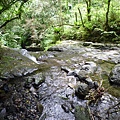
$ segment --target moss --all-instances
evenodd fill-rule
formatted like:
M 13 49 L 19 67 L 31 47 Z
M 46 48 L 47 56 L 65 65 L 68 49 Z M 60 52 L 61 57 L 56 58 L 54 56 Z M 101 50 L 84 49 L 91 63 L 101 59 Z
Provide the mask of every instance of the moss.
M 94 80 L 96 80 L 100 83 L 101 80 L 103 80 L 102 86 L 105 88 L 106 92 L 107 92 L 114 96 L 119 98 L 120 96 L 120 88 L 119 87 L 110 85 L 108 78 L 109 75 L 111 71 L 115 64 L 103 61 L 99 62 L 99 63 L 102 69 L 103 70 L 101 74 L 98 73 L 98 74 L 91 75 L 91 78 Z

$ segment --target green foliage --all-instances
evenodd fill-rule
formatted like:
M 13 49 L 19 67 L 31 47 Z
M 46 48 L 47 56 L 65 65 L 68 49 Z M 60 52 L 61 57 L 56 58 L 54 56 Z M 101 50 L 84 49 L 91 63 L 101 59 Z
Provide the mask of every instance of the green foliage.
M 19 49 L 20 47 L 20 40 L 22 36 L 22 33 L 23 32 L 25 32 L 21 30 L 22 29 L 18 26 L 15 26 L 11 29 L 7 30 L 7 32 L 3 33 L 0 34 L 1 44 L 7 46 L 14 48 L 18 47 Z M 19 32 L 20 31 L 21 31 L 21 33 Z
M 24 47 L 25 46 L 33 44 L 31 43 L 41 44 L 40 46 L 46 49 L 50 46 L 56 44 L 58 40 L 59 41 L 64 40 L 62 39 L 84 40 L 92 40 L 93 35 L 92 37 L 91 33 L 93 32 L 94 28 L 98 28 L 103 30 L 104 28 L 106 16 L 106 12 L 108 0 L 94 0 L 96 1 L 91 0 L 90 13 L 91 17 L 89 22 L 87 13 L 89 9 L 89 8 L 86 7 L 86 2 L 82 1 L 78 4 L 78 0 L 74 1 L 66 0 L 56 1 L 58 0 L 48 0 L 44 1 L 40 0 L 28 0 L 1 0 L 0 3 L 0 25 L 1 25 L 12 18 L 13 18 L 20 15 L 22 19 L 12 21 L 4 26 L 5 27 L 1 29 L 0 38 L 0 46 L 5 45 L 11 47 L 20 47 L 22 43 Z M 111 1 L 111 3 L 108 22 L 109 22 L 109 27 L 110 25 L 109 31 L 115 31 L 118 36 L 120 35 L 120 18 L 119 13 L 120 15 L 119 7 L 120 5 L 117 0 L 113 0 L 115 1 Z M 119 37 L 110 40 L 112 41 L 110 42 L 115 41 L 119 42 Z M 25 3 L 23 7 L 20 7 L 21 3 Z M 78 8 L 80 8 L 81 16 L 78 10 Z M 69 10 L 69 4 L 71 4 L 71 8 Z M 83 22 L 81 19 L 82 16 Z M 10 3 L 11 1 L 11 4 L 7 4 Z M 97 41 L 97 37 L 96 40 L 94 41 Z M 76 17 L 75 15 L 76 12 Z
M 41 47 L 44 48 L 45 48 L 45 50 L 49 49 L 49 47 L 53 46 L 55 44 L 59 41 L 61 40 L 61 36 L 63 33 L 63 28 L 61 27 L 50 27 L 47 31 L 45 35 L 43 36 L 43 40 L 41 42 Z

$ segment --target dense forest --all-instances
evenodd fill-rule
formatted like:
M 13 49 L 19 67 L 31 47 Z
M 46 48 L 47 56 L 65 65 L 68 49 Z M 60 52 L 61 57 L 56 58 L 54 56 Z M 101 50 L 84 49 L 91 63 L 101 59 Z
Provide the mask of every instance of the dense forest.
M 69 40 L 90 41 L 94 42 L 113 43 L 120 43 L 120 4 L 119 0 L 44 0 L 46 1 L 38 0 L 1 0 L 0 3 L 0 46 L 6 46 L 16 48 L 26 48 L 26 46 L 35 45 L 40 47 L 40 49 L 46 49 L 46 50 L 51 46 L 62 40 Z

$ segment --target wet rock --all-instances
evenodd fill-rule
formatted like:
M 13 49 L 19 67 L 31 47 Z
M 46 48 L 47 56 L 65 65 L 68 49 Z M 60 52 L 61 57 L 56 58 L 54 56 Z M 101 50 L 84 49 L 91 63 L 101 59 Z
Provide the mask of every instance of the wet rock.
M 22 49 L 20 50 L 14 49 L 16 50 L 22 54 L 24 56 L 28 58 L 34 62 L 38 64 L 38 63 L 35 57 L 29 54 L 27 50 L 26 49 Z
M 100 43 L 93 43 L 92 46 L 96 48 L 100 48 L 106 46 L 104 44 Z
M 68 68 L 66 67 L 61 67 L 61 70 L 67 73 L 67 74 L 72 71 Z
M 88 120 L 89 113 L 84 112 L 88 110 L 85 108 L 87 100 L 78 99 L 74 94 L 75 90 L 79 92 L 76 87 L 76 84 L 79 85 L 80 81 L 84 82 L 82 88 L 79 90 L 84 92 L 87 91 L 89 92 L 88 97 L 90 96 L 89 100 L 98 96 L 94 97 L 92 92 L 94 92 L 94 86 L 98 86 L 97 82 L 92 81 L 92 79 L 97 80 L 100 78 L 98 75 L 103 70 L 109 73 L 108 69 L 111 70 L 111 65 L 110 60 L 116 59 L 116 57 L 119 61 L 119 51 L 120 53 L 119 47 L 115 50 L 105 49 L 101 51 L 101 49 L 97 49 L 89 46 L 89 48 L 85 47 L 75 44 L 68 43 L 67 41 L 59 47 L 63 48 L 63 52 L 52 51 L 31 53 L 39 58 L 40 54 L 44 55 L 39 59 L 42 60 L 47 59 L 45 60 L 49 61 L 53 58 L 61 64 L 59 66 L 53 63 L 55 62 L 46 62 L 46 66 L 50 65 L 49 69 L 42 69 L 40 63 L 40 70 L 36 74 L 25 77 L 25 79 L 21 78 L 20 81 L 18 78 L 11 81 L 11 87 L 7 86 L 14 91 L 8 96 L 3 89 L 3 91 L 7 98 L 1 101 L 1 90 L 0 93 L 0 112 L 5 108 L 7 112 L 5 118 L 7 120 L 76 120 L 82 120 L 83 117 L 84 120 Z M 94 116 L 95 120 L 109 120 L 107 119 L 114 120 L 119 120 L 120 116 L 118 100 L 112 97 L 108 97 L 103 94 L 98 100 L 89 105 L 91 113 Z M 18 67 L 21 72 L 21 66 L 26 70 L 22 72 L 19 76 L 25 75 L 28 69 L 25 68 L 36 68 L 36 63 L 24 56 L 24 61 L 22 57 L 20 52 L 17 57 L 13 57 L 16 61 L 13 62 L 8 60 L 8 63 L 12 64 L 13 67 Z M 92 75 L 90 70 L 81 69 L 86 63 L 86 61 L 90 62 L 95 61 L 96 65 L 98 63 L 102 70 L 97 70 L 97 74 L 95 68 Z M 60 69 L 60 66 L 67 66 L 65 70 L 64 68 L 65 75 Z M 81 91 L 80 98 L 86 96 L 87 92 L 83 95 Z M 11 69 L 11 75 L 15 77 L 13 73 L 13 68 Z M 77 110 L 76 106 L 80 107 L 83 110 Z M 106 84 L 107 76 L 104 80 L 103 87 L 105 82 Z M 54 54 L 54 56 L 49 56 L 49 54 Z M 7 64 L 7 63 L 2 62 L 2 65 Z M 30 93 L 30 88 L 34 89 Z M 107 112 L 109 108 L 109 118 Z M 8 54 L 16 55 L 11 52 Z M 80 79 L 84 77 L 84 81 Z M 119 90 L 117 87 L 118 91 L 118 97 L 119 95 Z M 77 77 L 80 80 L 76 81 Z M 96 61 L 100 59 L 101 62 Z M 84 53 L 87 57 L 83 56 Z M 17 65 L 12 63 L 18 63 Z M 4 83 L 1 83 L 2 87 Z M 107 62 L 108 58 L 110 61 Z M 40 80 L 45 81 L 44 83 Z M 4 69 L 9 69 L 8 67 Z M 25 83 L 27 84 L 25 88 Z M 111 89 L 114 91 L 114 88 Z M 72 103 L 72 106 L 69 104 Z M 1 55 L 0 53 L 0 57 L 2 57 Z M 79 75 L 79 71 L 81 72 Z M 0 66 L 1 69 L 1 63 Z M 20 67 L 17 66 L 20 65 Z M 44 105 L 44 111 L 43 107 Z M 8 110 L 13 109 L 14 110 Z M 90 68 L 92 67 L 87 67 Z M 9 70 L 8 72 L 9 75 Z M 18 73 L 20 72 L 15 72 Z M 80 106 L 85 106 L 83 107 Z M 45 75 L 45 79 L 44 78 Z
M 34 77 L 35 80 L 33 85 L 35 88 L 39 86 L 41 84 L 45 82 L 45 76 L 44 75 L 39 73 L 40 74 L 36 74 Z
M 86 84 L 88 85 L 89 89 L 97 89 L 99 86 L 97 81 L 92 81 L 92 79 L 90 77 L 86 79 Z
M 108 38 L 113 38 L 118 37 L 118 36 L 115 31 L 107 31 L 109 32 L 105 31 L 101 34 L 105 37 Z
M 67 105 L 63 104 L 61 106 L 66 113 L 69 113 L 69 107 Z
M 101 119 L 106 120 L 106 119 L 111 120 L 115 119 L 113 120 L 119 120 L 120 116 L 120 110 L 119 112 L 120 106 L 120 101 L 118 100 L 116 100 L 118 99 L 114 97 L 109 94 L 106 93 L 101 97 L 100 102 L 99 100 L 97 104 L 94 104 L 94 107 L 91 107 L 91 112 L 94 113 L 95 120 L 97 119 Z
M 85 108 L 81 106 L 76 106 L 75 109 L 75 120 L 90 120 L 90 116 L 87 108 Z
M 36 89 L 38 89 L 40 87 L 38 86 L 45 82 L 45 77 L 42 73 L 38 73 L 38 74 L 33 75 L 29 77 L 26 77 L 27 81 L 24 86 L 24 87 L 29 88 L 32 86 Z
M 89 88 L 87 84 L 83 83 L 81 83 L 78 85 L 77 86 L 75 90 L 75 93 L 78 98 L 83 99 L 84 99 L 89 92 Z
M 52 54 L 45 54 L 43 55 L 42 55 L 36 59 L 39 61 L 45 61 L 49 58 L 53 58 L 55 56 Z
M 38 70 L 37 63 L 36 65 L 35 57 L 31 56 L 27 51 L 23 49 L 21 50 L 17 49 L 13 49 L 5 47 L 4 47 L 0 49 L 0 54 L 2 54 L 0 61 L 1 62 L 0 67 L 1 68 L 0 71 L 0 78 L 3 79 L 12 79 L 16 77 L 21 77 L 25 75 L 30 74 L 37 70 Z
M 114 42 L 118 41 L 119 38 L 115 31 L 107 31 L 109 32 L 105 31 L 101 34 L 100 41 L 109 42 L 110 38 L 112 40 L 114 40 Z
M 32 84 L 27 82 L 25 82 L 24 87 L 28 89 L 30 89 L 32 86 Z
M 83 46 L 88 46 L 92 45 L 92 42 L 85 42 L 84 41 Z
M 85 63 L 82 67 L 81 69 L 87 71 L 89 73 L 95 73 L 97 69 L 97 67 L 96 63 L 95 63 L 91 61 L 89 62 L 85 62 Z
M 112 84 L 119 85 L 120 87 L 120 64 L 117 65 L 116 64 L 110 73 L 109 78 L 109 82 Z
M 4 120 L 4 118 L 6 115 L 6 108 L 3 108 L 0 113 L 0 120 Z
M 43 50 L 38 43 L 38 46 L 36 43 L 32 43 L 30 46 L 26 46 L 26 50 L 34 52 L 36 51 L 40 51 Z

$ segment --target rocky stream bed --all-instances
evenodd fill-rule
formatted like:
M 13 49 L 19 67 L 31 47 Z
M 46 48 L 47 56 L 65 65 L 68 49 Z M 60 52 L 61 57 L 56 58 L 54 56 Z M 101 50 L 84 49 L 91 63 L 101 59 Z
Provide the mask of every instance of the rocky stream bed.
M 67 41 L 62 41 L 61 44 L 56 45 L 52 47 L 47 51 L 40 51 L 32 52 L 22 49 L 21 50 L 15 49 L 11 49 L 6 47 L 0 48 L 0 120 L 120 120 L 120 45 L 115 45 L 107 44 L 107 45 L 96 43 L 87 42 Z

